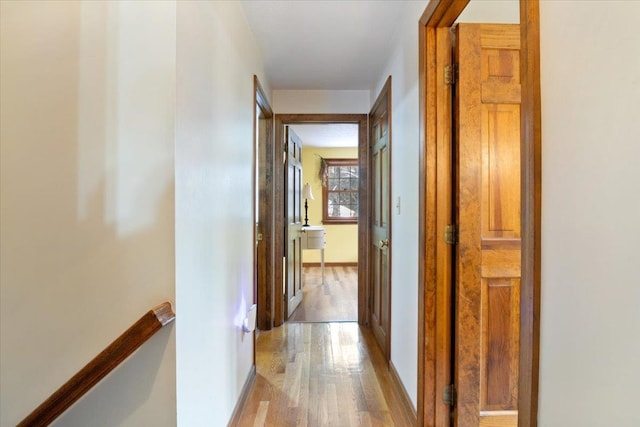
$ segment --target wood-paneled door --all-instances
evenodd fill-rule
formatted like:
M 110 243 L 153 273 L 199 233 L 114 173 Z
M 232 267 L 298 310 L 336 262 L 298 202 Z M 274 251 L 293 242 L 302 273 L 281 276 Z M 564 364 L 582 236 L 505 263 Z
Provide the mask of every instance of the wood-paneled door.
M 302 246 L 301 237 L 302 217 L 301 213 L 302 183 L 302 141 L 289 126 L 285 126 L 286 145 L 285 186 L 285 210 L 286 216 L 285 249 L 285 287 L 284 291 L 285 297 L 287 318 L 291 316 L 303 299 L 302 280 Z
M 371 111 L 369 117 L 371 189 L 371 194 L 369 255 L 370 259 L 369 316 L 371 329 L 387 360 L 390 358 L 391 284 L 391 217 L 390 213 L 391 187 L 391 156 L 390 152 L 391 144 L 391 77 L 389 77 Z
M 455 130 L 455 213 L 458 235 L 455 256 L 454 370 L 457 399 L 454 417 L 456 426 L 516 426 L 518 415 L 518 389 L 521 247 L 520 68 L 519 60 L 520 36 L 519 25 L 459 24 L 456 29 L 454 53 L 458 74 L 454 92 Z

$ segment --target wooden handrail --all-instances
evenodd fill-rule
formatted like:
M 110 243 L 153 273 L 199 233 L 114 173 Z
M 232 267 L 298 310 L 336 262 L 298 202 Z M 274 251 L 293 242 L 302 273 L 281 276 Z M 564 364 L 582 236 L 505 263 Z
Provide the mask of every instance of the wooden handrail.
M 17 425 L 17 427 L 34 427 L 47 426 L 72 405 L 159 330 L 164 326 L 170 323 L 176 318 L 169 302 L 165 302 L 150 310 L 99 354 Z

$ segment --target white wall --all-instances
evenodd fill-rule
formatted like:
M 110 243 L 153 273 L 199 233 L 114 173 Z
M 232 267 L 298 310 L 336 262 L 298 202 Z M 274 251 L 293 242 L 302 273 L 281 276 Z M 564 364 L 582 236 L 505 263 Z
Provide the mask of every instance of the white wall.
M 392 55 L 380 77 L 379 82 L 371 93 L 371 106 L 375 101 L 388 76 L 392 76 L 392 137 L 391 149 L 392 163 L 391 168 L 392 186 L 391 190 L 392 204 L 392 247 L 391 344 L 391 359 L 415 408 L 417 404 L 418 271 L 418 192 L 419 170 L 418 75 L 418 21 L 426 6 L 426 1 L 405 2 L 406 12 L 397 37 L 397 44 Z M 400 211 L 395 207 L 400 198 Z
M 519 0 L 472 0 L 465 8 L 456 21 L 462 23 L 514 23 L 516 24 L 520 22 L 519 11 Z
M 287 113 L 294 114 L 330 114 L 366 114 L 370 111 L 369 91 L 365 90 L 273 90 L 273 109 L 276 114 L 283 114 Z
M 149 309 L 174 296 L 174 213 L 173 154 L 175 87 L 175 2 L 7 2 L 2 1 L 0 39 L 1 241 L 0 425 L 13 426 Z M 172 325 L 155 336 L 57 421 L 58 426 L 175 426 L 175 339 Z
M 640 425 L 640 413 L 637 407 L 640 396 L 640 274 L 638 267 L 640 232 L 640 121 L 640 35 L 637 30 L 640 2 L 583 1 L 579 2 L 541 2 L 541 57 L 543 149 L 542 292 L 539 426 L 629 427 Z
M 252 35 L 248 28 L 239 2 L 229 1 L 197 2 L 177 2 L 177 86 L 176 161 L 176 292 L 178 320 L 177 325 L 177 400 L 178 424 L 186 426 L 222 426 L 227 424 L 253 363 L 253 334 L 243 334 L 241 327 L 247 308 L 254 301 L 253 290 L 252 160 L 253 152 L 253 74 L 261 75 L 262 62 Z M 265 79 L 260 79 L 268 94 L 269 88 Z

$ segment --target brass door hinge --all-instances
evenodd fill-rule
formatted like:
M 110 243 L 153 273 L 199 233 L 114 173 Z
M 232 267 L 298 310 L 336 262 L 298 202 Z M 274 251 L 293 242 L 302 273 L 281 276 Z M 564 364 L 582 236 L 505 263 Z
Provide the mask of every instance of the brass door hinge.
M 455 387 L 456 386 L 452 384 L 448 384 L 444 389 L 443 400 L 445 404 L 451 407 L 455 407 L 456 405 L 457 395 Z
M 444 76 L 445 84 L 450 85 L 455 85 L 457 81 L 457 65 L 455 64 L 449 64 L 445 66 L 444 71 Z
M 450 245 L 454 245 L 458 243 L 458 230 L 456 225 L 447 225 L 445 228 L 445 243 Z

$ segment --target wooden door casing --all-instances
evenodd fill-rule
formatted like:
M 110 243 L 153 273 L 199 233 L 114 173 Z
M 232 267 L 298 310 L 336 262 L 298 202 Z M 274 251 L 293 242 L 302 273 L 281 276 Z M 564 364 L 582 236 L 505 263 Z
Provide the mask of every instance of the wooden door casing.
M 447 275 L 440 275 L 441 259 L 450 251 L 442 248 L 439 243 L 443 238 L 443 229 L 438 222 L 441 217 L 450 218 L 447 206 L 442 206 L 440 194 L 447 191 L 451 175 L 440 174 L 440 159 L 450 151 L 450 101 L 446 95 L 449 87 L 444 80 L 444 69 L 451 61 L 450 55 L 441 56 L 442 47 L 449 48 L 448 28 L 452 27 L 470 1 L 466 0 L 429 0 L 420 19 L 419 28 L 419 149 L 419 221 L 418 320 L 418 389 L 417 404 L 418 426 L 446 426 L 449 422 L 437 417 L 436 408 L 443 406 L 443 390 L 447 384 L 440 375 L 452 354 L 446 343 L 451 334 L 449 316 L 451 304 L 445 299 L 451 288 L 450 281 L 439 280 Z M 519 0 L 520 13 L 521 131 L 520 141 L 521 159 L 521 210 L 522 218 L 519 357 L 518 421 L 519 427 L 533 427 L 537 426 L 539 365 L 541 253 L 541 166 L 540 31 L 539 0 Z
M 303 299 L 302 283 L 302 246 L 301 237 L 302 217 L 301 210 L 302 204 L 301 200 L 302 192 L 302 142 L 288 125 L 285 130 L 287 145 L 286 157 L 285 210 L 287 218 L 285 264 L 285 281 L 286 285 L 285 296 L 287 318 L 291 316 Z
M 390 357 L 391 287 L 391 211 L 390 207 L 391 197 L 391 150 L 391 77 L 389 77 L 375 103 L 369 116 L 370 154 L 371 194 L 369 254 L 370 260 L 369 311 L 370 328 L 388 361 Z
M 520 134 L 520 66 L 519 61 L 520 31 L 518 25 L 458 24 L 457 29 L 455 55 L 458 65 L 458 80 L 455 94 L 457 174 L 456 184 L 459 239 L 456 249 L 455 378 L 458 397 L 455 415 L 456 426 L 492 425 L 517 426 L 521 257 Z
M 369 175 L 368 114 L 274 114 L 274 146 L 272 159 L 274 183 L 273 193 L 273 228 L 274 232 L 273 247 L 273 326 L 281 326 L 286 319 L 286 311 L 283 286 L 284 278 L 284 269 L 282 263 L 285 251 L 286 242 L 283 236 L 286 227 L 285 202 L 285 181 L 284 177 L 285 157 L 285 126 L 292 124 L 314 124 L 353 123 L 358 125 L 358 156 L 360 176 L 359 193 L 359 218 L 369 218 L 370 198 Z M 367 226 L 358 227 L 358 323 L 364 326 L 368 325 L 367 296 L 369 277 L 369 260 L 366 256 L 369 245 L 369 230 Z
M 256 189 L 258 196 L 257 205 L 254 210 L 256 225 L 255 235 L 256 247 L 254 255 L 255 263 L 255 294 L 254 301 L 257 305 L 257 327 L 261 330 L 268 330 L 272 328 L 273 322 L 272 314 L 273 308 L 273 242 L 274 238 L 273 217 L 273 142 L 273 113 L 257 76 L 254 76 L 255 120 L 255 166 L 254 171 L 257 175 Z

